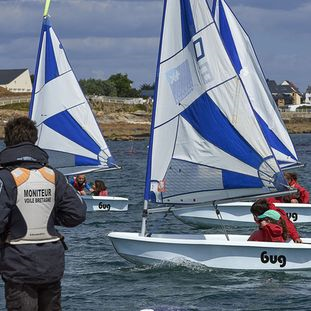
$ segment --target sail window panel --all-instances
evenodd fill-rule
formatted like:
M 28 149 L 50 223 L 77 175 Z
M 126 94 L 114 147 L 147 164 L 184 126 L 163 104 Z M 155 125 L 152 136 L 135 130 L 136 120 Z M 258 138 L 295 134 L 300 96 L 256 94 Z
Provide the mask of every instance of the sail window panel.
M 201 136 L 192 126 L 189 122 L 182 118 L 180 118 L 177 137 L 173 157 L 177 159 L 221 169 L 219 170 L 228 170 L 258 178 L 258 170 L 227 153 Z
M 45 65 L 46 45 L 46 32 L 42 32 L 41 35 L 42 37 L 40 43 L 41 41 L 41 50 L 39 46 L 40 59 L 39 57 L 38 71 L 36 77 L 36 82 L 35 93 L 38 93 L 42 88 L 45 84 L 45 70 L 46 66 Z M 33 105 L 34 110 L 36 106 L 37 105 Z
M 240 198 L 248 196 L 253 196 L 262 194 L 266 194 L 270 191 L 265 188 L 250 188 L 248 189 L 231 189 L 221 190 L 205 191 L 188 194 L 182 194 L 170 197 L 166 196 L 161 197 L 161 200 L 157 201 L 159 203 L 183 204 L 204 203 L 209 202 L 213 202 L 213 201 L 229 199 Z
M 59 113 L 70 108 L 86 102 L 86 100 L 72 72 L 71 71 L 51 81 L 47 84 L 35 95 L 33 107 L 32 119 L 36 121 L 37 125 L 43 122 L 47 118 Z
M 71 70 L 71 68 L 68 62 L 65 52 L 61 43 L 58 39 L 54 31 L 51 26 L 50 30 L 50 34 L 54 49 L 55 60 L 56 60 L 58 71 L 60 76 L 66 72 Z
M 45 149 L 45 150 L 48 154 L 49 158 L 49 165 L 50 165 L 56 168 L 65 167 L 74 167 L 75 165 L 75 155 L 73 154 L 66 153 L 62 151 L 58 151 L 50 150 Z
M 154 130 L 152 153 L 151 176 L 151 180 L 155 180 L 159 181 L 163 180 L 164 177 L 170 162 L 173 156 L 174 148 L 177 132 L 178 118 L 176 118 L 171 121 Z
M 238 57 L 242 64 L 242 68 L 240 75 L 252 104 L 261 119 L 263 119 L 265 123 L 269 125 L 269 130 L 273 132 L 279 139 L 282 142 L 277 149 L 282 152 L 288 155 L 290 153 L 295 160 L 298 161 L 296 153 L 290 137 L 282 120 L 276 105 L 270 91 L 253 47 L 249 37 L 226 3 L 225 1 L 219 1 L 217 7 L 215 18 L 216 22 L 220 28 L 221 34 L 223 38 L 229 31 L 233 37 L 235 48 L 237 49 Z M 230 29 L 225 31 L 222 28 L 223 20 L 227 22 Z M 231 59 L 235 58 L 229 52 Z M 224 11 L 221 15 L 217 12 Z M 268 136 L 269 144 L 274 142 L 270 141 Z M 282 145 L 286 146 L 285 150 L 282 146 Z
M 228 81 L 224 84 L 220 85 L 216 88 L 209 91 L 208 94 L 211 99 L 215 103 L 237 131 L 263 159 L 271 156 L 272 152 L 264 137 L 261 129 L 258 123 L 253 110 L 246 95 L 239 79 L 233 79 L 235 80 Z
M 194 36 L 188 46 L 177 54 L 160 65 L 157 99 L 157 103 L 163 102 L 166 104 L 157 104 L 155 119 L 155 128 L 166 122 L 167 122 L 178 115 L 207 90 L 217 87 L 226 81 L 234 78 L 235 73 L 228 57 L 223 48 L 214 24 Z M 201 49 L 199 53 L 197 49 Z
M 164 197 L 177 195 L 210 190 L 224 189 L 223 187 L 222 174 L 221 170 L 200 165 L 180 160 L 172 159 L 164 179 L 165 181 L 165 188 L 166 190 L 163 194 Z
M 64 136 L 55 131 L 49 127 L 45 125 L 41 125 L 39 131 L 40 135 L 36 144 L 41 148 L 45 149 L 50 150 L 58 151 L 75 155 L 79 155 L 97 160 L 99 155 L 92 152 Z
M 166 8 L 165 15 L 164 19 L 165 19 L 162 37 L 163 37 L 162 41 L 163 41 L 161 49 L 161 62 L 170 58 L 177 53 L 183 48 L 182 41 L 182 32 L 180 14 L 180 4 L 176 5 L 177 0 L 166 1 Z

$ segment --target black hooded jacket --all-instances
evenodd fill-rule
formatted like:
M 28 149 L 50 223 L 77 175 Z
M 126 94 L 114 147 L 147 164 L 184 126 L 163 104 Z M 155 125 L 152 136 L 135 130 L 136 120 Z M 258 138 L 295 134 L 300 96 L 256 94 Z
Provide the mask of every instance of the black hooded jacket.
M 17 226 L 17 230 L 25 230 L 25 226 L 22 219 L 18 222 L 12 222 L 13 215 L 18 212 L 16 207 L 17 189 L 15 182 L 10 172 L 15 168 L 20 167 L 30 169 L 38 169 L 48 164 L 48 156 L 46 152 L 38 147 L 30 143 L 23 143 L 4 149 L 0 154 L 0 164 L 2 168 L 0 170 L 0 236 L 2 237 L 1 260 L 1 273 L 4 280 L 16 283 L 45 284 L 58 281 L 62 278 L 64 271 L 64 248 L 61 241 L 38 244 L 33 244 L 13 245 L 4 243 L 7 234 L 10 230 L 10 226 Z M 85 220 L 86 210 L 85 204 L 76 192 L 68 182 L 63 174 L 54 169 L 55 175 L 55 204 L 49 222 L 53 226 L 73 227 L 79 225 Z

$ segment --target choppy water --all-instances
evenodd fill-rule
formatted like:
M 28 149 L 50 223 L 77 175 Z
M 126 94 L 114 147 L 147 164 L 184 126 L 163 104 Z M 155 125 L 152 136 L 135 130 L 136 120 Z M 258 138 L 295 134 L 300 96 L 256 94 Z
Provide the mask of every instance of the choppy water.
M 125 261 L 116 254 L 106 235 L 112 231 L 136 231 L 140 230 L 143 199 L 147 145 L 147 141 L 138 142 L 109 142 L 112 153 L 123 169 L 119 171 L 108 172 L 96 177 L 104 179 L 111 195 L 123 196 L 129 198 L 130 203 L 128 212 L 116 213 L 98 212 L 88 213 L 86 223 L 76 228 L 60 230 L 65 234 L 69 250 L 66 254 L 66 270 L 63 282 L 63 310 L 138 311 L 142 309 L 153 309 L 157 311 L 193 311 L 216 310 L 310 310 L 311 271 L 303 272 L 238 272 L 214 270 L 195 265 L 181 266 L 168 265 L 139 268 Z M 293 135 L 293 140 L 301 161 L 305 163 L 311 163 L 311 134 Z M 198 231 L 181 223 L 172 216 L 167 216 L 163 222 L 162 227 L 156 228 L 160 221 L 154 221 L 154 228 L 162 232 L 175 232 L 194 233 Z M 310 170 L 308 166 L 298 171 L 300 183 L 311 190 L 311 177 Z M 311 229 L 304 227 L 299 232 L 304 236 L 311 236 Z M 152 215 L 150 220 L 159 220 L 163 215 Z M 5 310 L 4 297 L 0 302 L 0 310 Z M 3 298 L 3 285 L 0 283 L 0 294 Z M 234 229 L 236 233 L 243 232 L 238 229 Z

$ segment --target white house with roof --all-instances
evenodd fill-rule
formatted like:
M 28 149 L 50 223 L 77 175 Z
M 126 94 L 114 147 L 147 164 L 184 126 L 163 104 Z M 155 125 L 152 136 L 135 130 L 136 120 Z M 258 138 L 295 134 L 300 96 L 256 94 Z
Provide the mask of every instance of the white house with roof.
M 30 74 L 28 69 L 0 69 L 0 86 L 8 90 L 9 91 L 16 93 L 28 93 L 32 92 L 32 85 L 30 77 Z

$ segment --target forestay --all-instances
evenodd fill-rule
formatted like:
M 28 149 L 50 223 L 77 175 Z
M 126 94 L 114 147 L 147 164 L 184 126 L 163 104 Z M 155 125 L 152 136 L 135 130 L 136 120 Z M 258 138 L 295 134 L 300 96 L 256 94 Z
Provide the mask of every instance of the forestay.
M 205 202 L 229 198 L 233 198 L 284 191 L 287 185 L 279 166 L 263 132 L 262 123 L 245 89 L 244 84 L 232 63 L 226 51 L 213 18 L 205 1 L 190 0 L 171 0 L 165 2 L 163 22 L 156 81 L 155 102 L 152 124 L 146 179 L 145 199 L 161 203 L 175 203 L 184 204 Z
M 34 84 L 29 114 L 32 120 L 36 122 L 39 134 L 37 145 L 47 151 L 50 156 L 50 164 L 58 168 L 66 174 L 71 174 L 116 168 L 114 161 L 99 128 L 94 116 L 69 63 L 62 45 L 56 35 L 50 23 L 46 8 L 46 12 L 43 21 L 36 66 Z
M 225 0 L 214 0 L 213 7 L 213 12 L 216 23 L 218 27 L 225 46 L 236 71 L 243 82 L 249 98 L 254 109 L 256 117 L 271 148 L 281 168 L 296 166 L 298 162 L 298 158 L 290 137 L 282 120 L 279 112 L 268 86 L 251 41 L 249 37 L 227 4 Z

